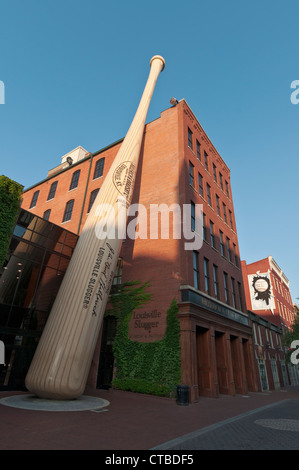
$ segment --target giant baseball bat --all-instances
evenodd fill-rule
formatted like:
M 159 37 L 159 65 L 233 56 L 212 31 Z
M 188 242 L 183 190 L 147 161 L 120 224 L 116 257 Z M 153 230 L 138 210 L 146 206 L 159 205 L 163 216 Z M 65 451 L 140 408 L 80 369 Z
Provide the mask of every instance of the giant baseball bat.
M 150 73 L 135 116 L 119 150 L 109 170 L 90 212 L 82 231 L 49 316 L 26 377 L 25 384 L 29 391 L 42 398 L 61 400 L 78 398 L 84 391 L 97 341 L 123 239 L 126 222 L 127 208 L 131 202 L 139 156 L 147 113 L 158 76 L 165 66 L 165 60 L 157 55 L 150 60 Z

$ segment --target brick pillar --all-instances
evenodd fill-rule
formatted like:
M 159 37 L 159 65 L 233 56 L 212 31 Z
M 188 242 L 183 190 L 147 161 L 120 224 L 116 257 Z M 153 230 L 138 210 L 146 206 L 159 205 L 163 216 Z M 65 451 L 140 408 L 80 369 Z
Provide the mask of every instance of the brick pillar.
M 218 382 L 217 363 L 216 347 L 215 342 L 215 328 L 211 327 L 209 331 L 210 337 L 210 361 L 211 367 L 211 393 L 213 397 L 218 397 L 219 395 L 219 386 Z
M 232 356 L 231 345 L 231 341 L 230 334 L 226 332 L 226 352 L 227 356 L 226 359 L 228 374 L 228 394 L 231 395 L 235 395 L 236 391 L 235 390 L 235 384 L 233 370 Z
M 180 326 L 181 364 L 181 384 L 190 386 L 190 394 L 189 398 L 191 403 L 198 401 L 198 380 L 197 376 L 196 345 L 196 329 L 194 324 L 190 317 L 180 317 Z

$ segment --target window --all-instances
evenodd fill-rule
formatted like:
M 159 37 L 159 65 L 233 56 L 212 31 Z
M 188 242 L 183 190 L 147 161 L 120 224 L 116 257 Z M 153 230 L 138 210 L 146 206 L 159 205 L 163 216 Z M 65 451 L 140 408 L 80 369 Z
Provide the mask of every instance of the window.
M 51 211 L 51 209 L 49 209 L 45 211 L 43 215 L 43 217 L 45 220 L 49 220 L 50 215 Z
M 220 232 L 220 241 L 221 255 L 224 256 L 225 256 L 225 250 L 223 237 L 223 233 L 220 229 L 219 234 Z
M 188 145 L 191 150 L 193 150 L 193 134 L 189 127 L 188 128 Z
M 120 288 L 121 283 L 122 285 L 122 279 L 123 263 L 123 259 L 121 258 L 119 258 L 117 264 L 116 270 L 114 275 L 110 292 L 114 294 L 119 292 Z
M 199 275 L 199 256 L 198 252 L 194 251 L 193 252 L 193 268 L 194 282 L 194 286 L 197 290 L 198 289 L 200 288 Z
M 229 199 L 229 186 L 227 181 L 225 181 L 226 191 L 227 196 Z
M 195 231 L 195 202 L 194 204 L 191 200 L 191 230 L 194 231 Z
M 223 204 L 223 218 L 226 224 L 228 223 L 227 214 L 227 208 L 224 202 Z
M 217 173 L 215 164 L 213 162 L 213 170 L 214 180 L 217 184 Z
M 208 155 L 204 150 L 204 155 L 205 167 L 207 171 L 209 171 L 208 160 Z
M 210 219 L 210 232 L 211 246 L 215 248 L 215 237 L 214 228 L 214 224 Z
M 77 188 L 79 180 L 80 174 L 80 170 L 78 170 L 73 173 L 71 182 L 69 190 L 73 190 L 73 189 Z
M 213 274 L 214 286 L 214 290 L 215 298 L 218 299 L 219 299 L 219 294 L 218 277 L 218 267 L 215 265 L 213 265 Z
M 199 194 L 203 197 L 204 197 L 203 192 L 203 178 L 201 174 L 199 173 L 198 173 L 199 189 Z
M 210 287 L 209 270 L 209 260 L 205 258 L 204 259 L 204 270 L 205 288 L 205 292 L 209 294 L 210 292 Z
M 206 219 L 206 214 L 203 213 L 202 216 L 203 232 L 203 238 L 206 242 L 207 240 L 207 234 Z
M 197 152 L 197 159 L 201 161 L 201 144 L 197 141 L 199 140 L 196 140 Z
M 91 192 L 89 201 L 88 210 L 87 212 L 89 213 L 95 200 L 97 195 L 99 191 L 99 188 L 96 189 Z
M 220 186 L 223 191 L 223 177 L 221 173 L 219 172 Z
M 243 311 L 243 306 L 242 293 L 241 284 L 242 283 L 238 282 L 238 290 L 239 300 L 240 310 Z
M 233 225 L 232 214 L 231 210 L 229 210 L 229 219 L 231 228 L 233 229 Z
M 34 192 L 31 202 L 30 207 L 30 209 L 35 207 L 36 205 L 39 194 L 39 190 L 38 190 Z
M 227 239 L 227 257 L 230 262 L 231 260 L 231 253 L 230 244 L 230 240 L 227 236 L 226 241 Z
M 55 196 L 56 191 L 57 187 L 58 181 L 56 181 L 52 183 L 50 188 L 47 200 L 53 199 Z
M 196 187 L 194 185 L 194 166 L 190 161 L 189 164 L 189 182 L 192 187 Z
M 212 206 L 211 195 L 211 188 L 209 184 L 207 182 L 207 197 L 208 203 L 211 207 Z
M 224 283 L 225 299 L 225 301 L 228 305 L 229 303 L 229 298 L 228 281 L 228 276 L 226 272 L 223 273 Z
M 231 278 L 231 283 L 232 299 L 232 304 L 235 309 L 236 307 L 236 302 L 235 285 L 235 279 L 233 278 Z
M 220 215 L 220 202 L 219 197 L 220 196 L 216 195 L 216 199 L 217 215 L 221 216 Z
M 71 219 L 74 204 L 74 200 L 69 200 L 66 205 L 64 214 L 62 222 L 65 222 Z
M 104 168 L 105 158 L 101 158 L 96 162 L 94 174 L 93 179 L 99 178 L 99 177 L 103 176 L 103 172 Z
M 235 264 L 238 268 L 238 262 L 237 249 L 236 244 L 233 243 L 234 254 Z

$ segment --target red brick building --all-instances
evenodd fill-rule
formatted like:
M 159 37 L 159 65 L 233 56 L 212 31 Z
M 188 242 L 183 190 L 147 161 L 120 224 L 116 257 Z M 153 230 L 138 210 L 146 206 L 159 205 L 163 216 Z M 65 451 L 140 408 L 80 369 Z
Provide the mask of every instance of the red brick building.
M 249 316 L 252 324 L 253 332 L 253 341 L 255 358 L 256 372 L 258 379 L 258 389 L 260 392 L 282 388 L 290 383 L 290 379 L 288 373 L 288 369 L 285 358 L 284 348 L 282 344 L 282 328 L 281 328 L 262 317 L 252 312 L 249 312 Z
M 246 299 L 247 308 L 283 329 L 290 328 L 294 320 L 294 310 L 289 288 L 289 281 L 281 269 L 271 255 L 266 258 L 249 264 L 242 260 L 241 264 L 242 268 Z
M 178 104 L 163 111 L 160 117 L 146 125 L 132 204 L 138 203 L 147 209 L 139 221 L 140 238 L 132 239 L 128 237 L 123 242 L 116 282 L 135 280 L 143 282 L 149 281 L 152 300 L 143 310 L 135 313 L 130 326 L 130 338 L 137 341 L 156 341 L 163 337 L 166 324 L 166 313 L 173 299 L 177 300 L 180 310 L 182 383 L 190 386 L 190 400 L 196 401 L 199 395 L 216 396 L 220 393 L 235 394 L 257 389 L 254 365 L 250 322 L 247 314 L 230 180 L 230 171 L 185 101 L 181 100 Z M 79 235 L 93 201 L 121 144 L 121 140 L 93 154 L 79 147 L 63 157 L 60 165 L 49 172 L 47 178 L 24 191 L 22 207 Z M 203 204 L 203 245 L 200 249 L 185 250 L 185 239 L 150 237 L 150 209 L 153 204 L 191 206 L 191 227 L 195 222 L 195 204 Z M 144 321 L 150 317 L 153 321 Z

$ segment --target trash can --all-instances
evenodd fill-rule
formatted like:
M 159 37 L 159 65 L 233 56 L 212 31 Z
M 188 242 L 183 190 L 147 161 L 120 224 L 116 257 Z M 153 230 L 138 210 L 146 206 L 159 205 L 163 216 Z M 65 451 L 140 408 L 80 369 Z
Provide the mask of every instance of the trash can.
M 189 404 L 189 386 L 185 385 L 177 385 L 176 390 L 176 399 L 177 405 L 186 406 L 190 405 Z

